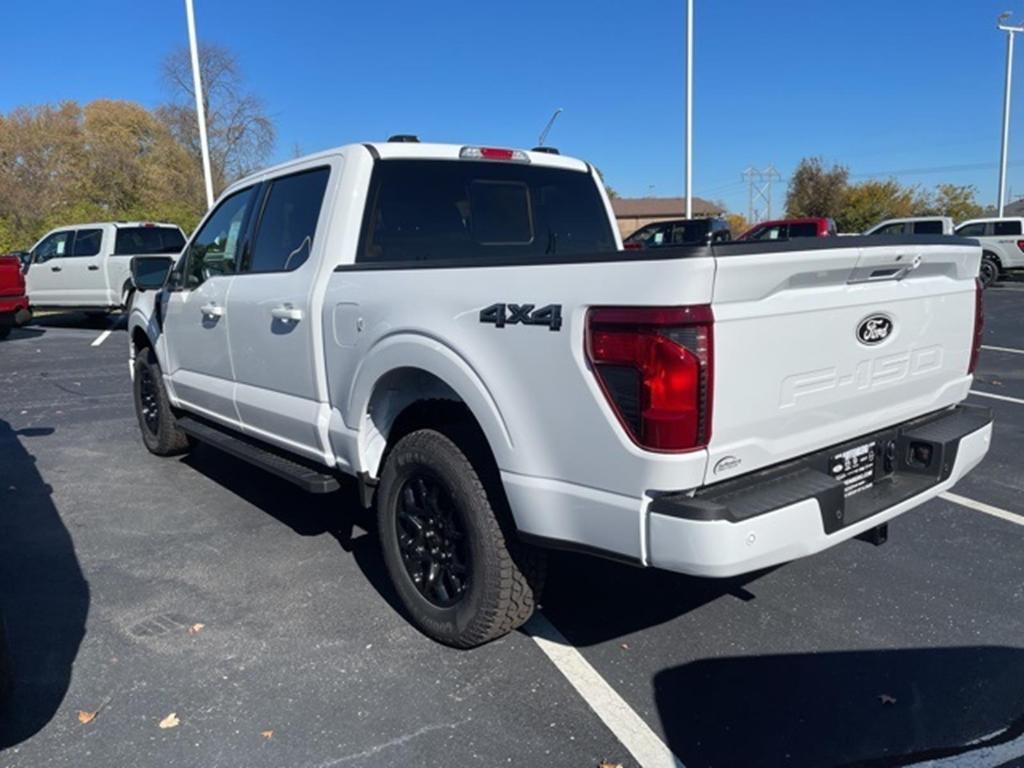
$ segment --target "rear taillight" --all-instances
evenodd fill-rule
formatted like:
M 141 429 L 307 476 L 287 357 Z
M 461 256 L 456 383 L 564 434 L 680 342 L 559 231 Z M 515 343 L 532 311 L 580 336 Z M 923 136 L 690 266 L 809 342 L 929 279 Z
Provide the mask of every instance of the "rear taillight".
M 629 242 L 623 244 L 623 250 L 643 250 L 643 245 L 639 242 Z
M 660 451 L 686 451 L 706 447 L 711 435 L 713 380 L 713 314 L 709 305 L 686 307 L 646 308 L 591 308 L 587 317 L 586 354 L 603 392 L 616 415 L 633 440 L 643 448 Z
M 1018 249 L 1024 252 L 1024 240 L 1019 240 L 1018 239 L 1017 244 Z
M 982 344 L 983 337 L 984 315 L 984 293 L 983 286 L 979 278 L 975 278 L 975 303 L 974 324 L 972 345 L 968 369 L 968 374 L 973 374 L 976 368 L 977 362 Z

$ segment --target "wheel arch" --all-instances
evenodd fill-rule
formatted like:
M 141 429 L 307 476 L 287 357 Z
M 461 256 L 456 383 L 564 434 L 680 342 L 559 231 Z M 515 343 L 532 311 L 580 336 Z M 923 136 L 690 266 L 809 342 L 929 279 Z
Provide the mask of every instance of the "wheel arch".
M 513 442 L 506 422 L 490 391 L 470 365 L 452 349 L 433 339 L 409 336 L 385 340 L 365 356 L 356 374 L 344 413 L 345 421 L 357 434 L 356 468 L 366 477 L 377 478 L 387 449 L 396 441 L 396 435 L 409 424 L 432 424 L 439 427 L 455 417 L 478 430 L 495 462 L 502 467 L 512 454 Z M 438 407 L 432 408 L 423 404 L 432 402 Z

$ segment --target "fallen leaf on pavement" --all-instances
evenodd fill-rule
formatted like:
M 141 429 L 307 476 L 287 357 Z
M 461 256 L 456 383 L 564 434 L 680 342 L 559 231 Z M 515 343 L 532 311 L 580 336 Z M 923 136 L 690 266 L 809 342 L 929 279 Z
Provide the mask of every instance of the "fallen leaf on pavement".
M 598 768 L 623 768 L 623 765 L 620 763 L 614 763 L 607 761 L 603 761 L 599 764 Z
M 274 731 L 272 730 L 263 730 L 260 735 L 265 739 L 269 740 L 273 737 Z
M 180 721 L 175 712 L 173 712 L 159 722 L 159 728 L 166 729 L 177 727 L 180 723 Z
M 627 650 L 629 649 L 629 645 L 626 643 L 621 643 L 621 647 L 623 650 Z
M 896 698 L 888 694 L 880 694 L 878 698 L 883 705 L 892 705 L 896 704 L 897 700 Z
M 87 724 L 93 721 L 98 713 L 98 711 L 93 711 L 91 712 L 83 710 L 79 710 L 78 714 L 78 718 L 79 722 L 83 724 Z
M 206 625 L 202 623 L 196 623 L 188 627 L 188 634 L 193 635 L 198 634 Z

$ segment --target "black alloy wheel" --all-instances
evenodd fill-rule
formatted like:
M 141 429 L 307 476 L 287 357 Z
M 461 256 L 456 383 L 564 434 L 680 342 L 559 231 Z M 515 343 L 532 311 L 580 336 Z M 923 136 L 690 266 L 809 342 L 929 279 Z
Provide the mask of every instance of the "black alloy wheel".
M 395 520 L 399 548 L 404 568 L 419 593 L 432 604 L 441 608 L 451 607 L 460 601 L 470 588 L 471 557 L 463 522 L 450 493 L 435 475 L 427 471 L 417 471 L 407 478 L 400 491 Z

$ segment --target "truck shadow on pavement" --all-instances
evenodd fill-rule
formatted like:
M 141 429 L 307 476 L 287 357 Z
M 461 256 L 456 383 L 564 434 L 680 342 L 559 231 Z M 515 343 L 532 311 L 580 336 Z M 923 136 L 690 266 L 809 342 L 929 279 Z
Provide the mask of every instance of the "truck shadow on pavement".
M 404 612 L 388 578 L 377 541 L 374 514 L 361 506 L 355 481 L 344 478 L 342 488 L 334 493 L 319 495 L 306 493 L 286 481 L 263 472 L 252 471 L 249 465 L 214 448 L 200 444 L 182 458 L 182 462 L 287 526 L 300 536 L 309 537 L 328 535 L 334 538 L 344 552 L 351 554 L 359 568 L 370 583 L 395 611 Z
M 704 659 L 659 672 L 653 679 L 657 707 L 669 748 L 689 768 L 704 766 L 900 766 L 991 749 L 980 764 L 995 765 L 1018 756 L 1024 746 L 1015 743 L 1024 733 L 1024 650 L 1006 647 L 978 646 L 839 652 Z
M 52 434 L 52 428 L 15 431 L 7 421 L 0 419 L 0 615 L 5 626 L 13 684 L 6 702 L 0 702 L 0 750 L 16 745 L 40 731 L 59 711 L 69 686 L 73 666 L 84 634 L 90 599 L 89 590 L 77 558 L 72 540 L 52 500 L 50 487 L 44 482 L 25 444 L 34 438 Z

